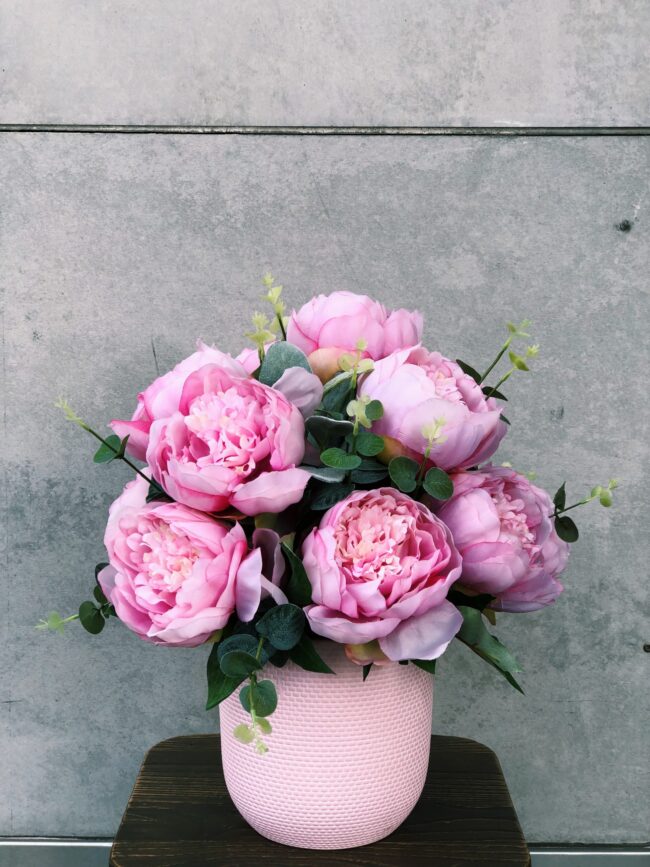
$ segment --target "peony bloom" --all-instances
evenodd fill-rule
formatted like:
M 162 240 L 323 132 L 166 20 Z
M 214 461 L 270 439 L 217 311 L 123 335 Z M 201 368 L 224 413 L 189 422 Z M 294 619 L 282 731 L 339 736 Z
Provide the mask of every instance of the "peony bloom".
M 423 323 L 421 313 L 403 309 L 387 312 L 384 306 L 366 296 L 340 290 L 327 296 L 320 294 L 291 315 L 287 328 L 287 339 L 306 354 L 314 371 L 325 381 L 337 372 L 339 358 L 342 354 L 356 351 L 359 339 L 366 342 L 365 356 L 375 360 L 381 359 L 399 349 L 415 346 L 421 338 Z
M 146 458 L 154 477 L 174 500 L 202 511 L 222 511 L 230 505 L 247 516 L 262 512 L 279 512 L 300 499 L 310 476 L 306 471 L 297 468 L 304 454 L 304 422 L 299 410 L 279 391 L 248 377 L 233 359 L 231 364 L 207 364 L 187 377 L 174 405 L 169 402 L 166 416 L 151 423 Z
M 130 421 L 116 419 L 110 422 L 110 426 L 116 434 L 122 438 L 128 435 L 127 452 L 138 460 L 144 461 L 148 444 L 150 427 L 153 421 L 173 414 L 177 408 L 185 381 L 190 374 L 209 363 L 219 364 L 235 373 L 243 373 L 241 366 L 229 356 L 212 347 L 207 346 L 199 340 L 197 351 L 179 363 L 173 370 L 158 378 L 147 388 L 138 395 L 137 407 Z
M 279 542 L 266 535 L 257 542 L 261 545 L 250 552 L 244 532 L 240 525 L 230 526 L 180 504 L 157 501 L 146 503 L 148 484 L 139 477 L 128 485 L 110 508 L 105 540 L 110 563 L 98 576 L 101 587 L 122 621 L 143 639 L 158 644 L 195 646 L 205 642 L 217 631 L 224 627 L 235 610 L 242 621 L 252 620 L 263 594 L 269 594 L 279 602 L 287 601 L 278 586 L 280 575 L 270 562 L 275 560 L 273 549 Z M 264 563 L 267 567 L 270 580 L 263 575 Z
M 391 660 L 434 659 L 441 655 L 462 624 L 461 614 L 445 597 L 461 571 L 461 559 L 447 527 L 422 504 L 391 487 L 368 491 L 356 491 L 325 513 L 320 523 L 305 540 L 302 547 L 303 563 L 311 584 L 313 603 L 304 609 L 313 632 L 339 643 L 358 645 L 377 640 L 382 653 Z M 350 657 L 358 660 L 364 658 L 355 647 Z
M 463 559 L 462 585 L 480 593 L 497 596 L 491 607 L 501 610 L 515 612 L 532 611 L 553 603 L 564 588 L 556 579 L 566 565 L 570 546 L 558 537 L 549 516 L 553 513 L 554 507 L 547 493 L 534 485 L 525 477 L 508 468 L 488 466 L 479 471 L 460 473 L 454 476 L 454 496 L 437 510 L 437 514 L 449 527 Z
M 361 384 L 360 394 L 382 402 L 384 409 L 384 417 L 373 425 L 373 432 L 390 438 L 387 449 L 388 455 L 404 454 L 420 459 L 428 444 L 422 429 L 438 421 L 442 422 L 440 436 L 434 443 L 430 453 L 431 463 L 445 470 L 470 467 L 487 459 L 495 452 L 507 429 L 494 398 L 486 399 L 479 385 L 455 363 L 439 354 L 419 348 L 400 351 L 377 363 Z

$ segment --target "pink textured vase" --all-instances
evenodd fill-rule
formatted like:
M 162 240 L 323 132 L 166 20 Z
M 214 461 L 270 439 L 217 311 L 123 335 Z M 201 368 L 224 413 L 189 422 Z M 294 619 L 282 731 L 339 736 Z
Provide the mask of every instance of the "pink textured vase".
M 237 724 L 251 721 L 240 705 L 237 691 L 220 705 L 222 761 L 227 788 L 238 811 L 253 828 L 268 839 L 290 846 L 317 849 L 339 849 L 366 845 L 381 839 L 396 829 L 410 813 L 422 793 L 428 766 L 432 711 L 433 677 L 413 664 L 374 666 L 364 683 L 361 668 L 346 659 L 341 645 L 318 641 L 319 653 L 337 674 L 333 675 L 309 673 L 289 662 L 281 669 L 268 665 L 263 674 L 275 682 L 279 706 L 270 718 L 274 731 L 264 738 L 269 750 L 260 756 L 252 746 L 238 742 L 231 733 Z

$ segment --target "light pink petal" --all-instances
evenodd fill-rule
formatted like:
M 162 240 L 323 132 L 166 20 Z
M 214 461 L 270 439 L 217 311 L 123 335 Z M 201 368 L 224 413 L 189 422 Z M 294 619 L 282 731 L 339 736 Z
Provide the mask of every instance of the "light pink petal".
M 293 367 L 285 370 L 280 379 L 272 386 L 280 392 L 293 404 L 298 408 L 304 417 L 311 415 L 321 401 L 323 392 L 323 385 L 317 376 L 301 367 Z
M 304 609 L 311 629 L 317 634 L 330 639 L 338 643 L 360 644 L 384 636 L 393 630 L 401 622 L 395 619 L 373 620 L 358 620 L 352 621 L 324 606 L 310 605 Z
M 391 633 L 380 639 L 379 643 L 382 650 L 389 659 L 396 661 L 414 659 L 432 660 L 438 658 L 445 650 L 462 625 L 463 619 L 459 611 L 449 601 L 444 601 L 438 606 L 421 615 L 402 622 Z
M 296 468 L 262 473 L 256 479 L 245 483 L 237 489 L 231 498 L 231 503 L 245 515 L 257 515 L 263 512 L 277 513 L 300 500 L 311 475 L 307 471 Z
M 145 461 L 147 448 L 149 439 L 149 433 L 151 422 L 145 419 L 134 421 L 129 421 L 114 419 L 108 425 L 120 439 L 129 436 L 126 449 L 127 453 L 139 461 Z
M 244 622 L 248 622 L 253 619 L 261 601 L 262 579 L 262 555 L 260 549 L 255 549 L 243 560 L 237 572 L 235 587 L 236 608 L 239 619 Z

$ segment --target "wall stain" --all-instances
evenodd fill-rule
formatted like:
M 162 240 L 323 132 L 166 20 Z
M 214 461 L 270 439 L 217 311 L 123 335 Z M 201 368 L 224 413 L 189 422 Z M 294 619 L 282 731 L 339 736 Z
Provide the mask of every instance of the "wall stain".
M 556 409 L 550 409 L 550 417 L 552 421 L 557 422 L 561 421 L 563 419 L 565 410 L 563 405 L 562 405 Z

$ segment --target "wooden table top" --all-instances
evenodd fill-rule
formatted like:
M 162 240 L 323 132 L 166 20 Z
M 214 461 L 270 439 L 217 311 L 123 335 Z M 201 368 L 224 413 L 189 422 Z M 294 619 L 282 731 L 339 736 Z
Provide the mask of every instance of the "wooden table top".
M 222 772 L 218 735 L 174 737 L 156 745 L 146 755 L 111 851 L 110 867 L 249 867 L 253 865 L 355 867 L 396 867 L 400 865 L 436 867 L 530 867 L 529 853 L 497 758 L 491 750 L 476 742 L 460 738 L 432 736 L 429 771 L 423 795 L 408 819 L 390 837 L 369 846 L 337 851 L 313 851 L 282 846 L 262 838 L 239 816 L 227 793 Z

